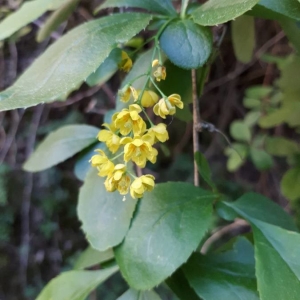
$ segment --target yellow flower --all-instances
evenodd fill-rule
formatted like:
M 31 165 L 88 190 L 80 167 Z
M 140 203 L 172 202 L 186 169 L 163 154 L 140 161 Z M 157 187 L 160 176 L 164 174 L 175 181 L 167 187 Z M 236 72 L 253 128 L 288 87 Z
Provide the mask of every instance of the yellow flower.
M 151 107 L 157 103 L 159 98 L 159 97 L 155 92 L 148 90 L 150 91 L 146 90 L 143 93 L 141 100 L 141 105 L 146 108 Z M 138 96 L 139 96 L 141 92 L 139 89 L 137 92 Z
M 146 135 L 142 137 L 136 137 L 133 139 L 129 137 L 126 137 L 121 140 L 121 144 L 125 144 L 124 151 L 124 161 L 127 162 L 131 159 L 134 162 L 140 167 L 145 167 L 147 160 L 148 160 L 153 163 L 157 162 L 156 161 L 156 157 L 158 153 L 156 149 L 152 147 L 148 140 L 149 135 Z
M 154 176 L 150 175 L 144 175 L 134 180 L 130 187 L 130 193 L 133 199 L 140 198 L 142 198 L 144 193 L 144 192 L 153 190 L 155 184 L 154 181 L 155 180 Z
M 151 136 L 151 140 L 149 141 L 152 145 L 158 141 L 163 142 L 164 142 L 169 139 L 169 137 L 167 129 L 166 130 L 167 125 L 162 123 L 159 124 L 154 126 L 149 129 L 147 135 Z
M 125 136 L 129 134 L 132 130 L 134 134 L 135 135 L 139 135 L 143 134 L 146 130 L 146 124 L 139 114 L 142 110 L 140 106 L 136 104 L 129 105 L 129 109 L 124 109 L 119 113 L 115 113 L 113 116 L 113 120 L 116 128 L 119 129 L 121 134 Z
M 176 112 L 176 108 L 172 105 L 170 103 L 167 99 L 163 98 L 162 99 L 161 98 L 157 104 L 156 103 L 153 109 L 154 113 L 164 119 L 165 119 L 167 115 L 174 115 Z
M 162 80 L 165 80 L 166 76 L 166 68 L 163 66 L 158 66 L 156 70 L 153 74 L 153 75 L 156 79 L 157 82 L 158 80 L 158 82 Z
M 108 130 L 105 129 L 100 131 L 97 136 L 99 141 L 104 142 L 105 142 L 109 150 L 113 153 L 114 153 L 119 149 L 120 145 L 120 137 L 116 134 L 115 133 L 116 129 L 113 124 L 110 124 L 104 123 L 102 126 L 106 127 Z
M 128 55 L 125 51 L 122 51 L 121 56 L 121 61 L 118 65 L 119 69 L 120 69 L 126 72 L 129 72 L 132 66 L 132 61 Z
M 166 115 L 172 115 L 176 113 L 176 106 L 181 109 L 182 109 L 184 105 L 182 101 L 181 100 L 181 96 L 177 94 L 173 94 L 169 96 L 170 97 L 160 99 L 158 103 L 154 106 L 153 110 L 155 114 L 165 119 L 166 117 Z
M 105 187 L 107 191 L 112 192 L 116 190 L 118 190 L 121 195 L 123 195 L 127 194 L 130 186 L 130 182 L 131 182 L 130 178 L 126 173 L 126 166 L 123 164 L 119 164 L 117 165 L 116 165 L 113 171 L 113 174 L 106 179 L 104 183 Z
M 136 90 L 133 86 L 127 85 L 125 85 L 122 89 L 118 91 L 118 95 L 119 95 L 121 101 L 126 103 L 127 102 L 130 100 L 131 96 L 132 95 L 135 101 L 137 100 L 138 96 L 138 94 Z
M 178 94 L 173 94 L 169 96 L 168 99 L 168 101 L 172 104 L 170 105 L 176 106 L 181 109 L 183 109 L 184 105 L 182 101 L 181 100 L 181 96 Z
M 97 149 L 99 150 L 95 150 L 100 154 L 93 155 L 90 161 L 92 166 L 97 168 L 99 172 L 98 175 L 103 177 L 112 174 L 112 173 L 114 169 L 114 165 L 107 157 L 103 150 Z

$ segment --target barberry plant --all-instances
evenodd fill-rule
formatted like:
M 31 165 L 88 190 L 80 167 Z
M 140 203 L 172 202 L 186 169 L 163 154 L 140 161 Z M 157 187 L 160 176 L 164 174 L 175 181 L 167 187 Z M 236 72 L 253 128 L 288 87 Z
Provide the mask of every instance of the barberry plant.
M 24 73 L 12 86 L 0 93 L 0 110 L 22 109 L 58 100 L 65 101 L 70 93 L 80 87 L 84 81 L 90 86 L 104 84 L 118 71 L 126 75 L 115 94 L 116 104 L 115 110 L 107 112 L 98 127 L 87 125 L 67 125 L 49 134 L 24 164 L 24 170 L 32 172 L 43 171 L 79 153 L 74 172 L 83 183 L 79 193 L 77 213 L 90 246 L 77 261 L 72 271 L 64 272 L 49 282 L 38 296 L 37 300 L 83 300 L 99 285 L 115 273 L 120 272 L 130 289 L 118 299 L 161 299 L 154 288 L 166 284 L 180 300 L 203 299 L 207 300 L 230 299 L 298 300 L 300 296 L 300 235 L 292 217 L 276 204 L 262 195 L 255 193 L 245 193 L 235 202 L 219 191 L 207 161 L 199 146 L 199 133 L 206 128 L 200 114 L 202 92 L 209 79 L 211 66 L 219 55 L 228 22 L 230 22 L 234 50 L 238 60 L 244 63 L 251 61 L 254 44 L 254 21 L 255 17 L 277 20 L 296 50 L 300 52 L 299 41 L 300 2 L 296 0 L 209 0 L 202 4 L 198 1 L 144 0 L 107 0 L 96 9 L 95 14 L 106 9 L 126 7 L 126 11 L 105 16 L 87 22 L 72 30 L 50 46 Z M 166 142 L 170 141 L 173 117 L 188 122 L 193 121 L 194 184 L 186 182 L 170 182 L 158 183 L 152 167 L 167 150 Z M 50 9 L 54 11 L 38 33 L 37 40 L 42 42 L 75 8 L 79 1 L 34 0 L 25 2 L 18 11 L 14 12 L 0 23 L 0 38 L 4 40 Z M 226 150 L 231 170 L 240 166 L 247 155 L 251 137 L 250 128 L 260 119 L 263 124 L 272 108 L 262 114 L 253 114 L 247 119 L 250 125 L 240 121 L 232 125 L 231 134 L 243 140 L 242 146 L 234 145 Z M 250 233 L 237 235 L 225 244 L 221 232 L 246 225 Z M 251 148 L 253 161 L 260 166 L 269 162 Z M 141 41 L 133 36 L 147 30 L 148 39 Z M 219 231 L 215 220 L 231 223 Z M 287 121 L 286 105 L 277 104 Z M 293 108 L 299 108 L 299 101 L 294 101 Z M 299 170 L 299 158 L 294 163 Z M 295 153 L 299 156 L 299 144 Z

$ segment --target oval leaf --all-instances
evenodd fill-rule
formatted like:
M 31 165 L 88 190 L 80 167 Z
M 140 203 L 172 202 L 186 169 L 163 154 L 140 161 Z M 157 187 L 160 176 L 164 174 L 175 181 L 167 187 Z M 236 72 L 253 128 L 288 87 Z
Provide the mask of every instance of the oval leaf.
M 127 291 L 116 300 L 161 300 L 161 299 L 157 293 L 153 291 L 143 291 L 145 292 L 140 291 L 136 291 L 132 289 L 131 289 Z
M 254 238 L 256 266 L 256 273 L 258 285 L 258 289 L 262 299 L 283 299 L 298 300 L 300 292 L 300 253 L 299 249 L 300 241 L 300 234 L 290 231 L 281 228 L 267 223 L 252 219 Z
M 169 0 L 106 0 L 105 2 L 98 7 L 95 11 L 96 13 L 101 10 L 106 8 L 117 7 L 136 7 L 141 8 L 158 13 L 166 15 L 176 15 L 176 11 L 173 6 L 171 1 Z
M 239 17 L 231 23 L 232 35 L 233 46 L 235 54 L 238 60 L 244 63 L 247 63 L 251 61 L 253 55 L 253 51 L 255 46 L 255 29 L 254 18 L 250 16 L 244 16 Z
M 257 169 L 261 171 L 270 169 L 273 165 L 273 160 L 272 156 L 262 149 L 250 148 L 250 154 L 252 161 Z
M 105 251 L 101 252 L 92 248 L 93 247 L 88 247 L 87 249 L 83 251 L 77 259 L 74 265 L 74 269 L 78 269 L 76 270 L 88 268 L 107 261 L 111 260 L 114 256 L 112 249 L 109 249 Z
M 211 54 L 212 48 L 212 37 L 209 29 L 196 24 L 191 20 L 185 19 L 175 21 L 169 24 L 162 34 L 160 40 L 160 42 L 162 49 L 173 63 L 178 66 L 185 69 L 196 69 L 205 64 Z
M 258 0 L 226 0 L 228 1 L 220 0 L 210 0 L 203 4 L 197 9 L 193 11 L 192 16 L 195 22 L 201 25 L 208 26 L 212 26 L 220 24 L 236 18 L 243 14 L 247 11 L 251 9 L 256 3 L 257 5 Z
M 296 167 L 289 170 L 285 173 L 282 179 L 281 184 L 281 188 L 282 194 L 286 197 L 291 200 L 295 200 L 300 199 L 300 167 Z
M 298 231 L 291 217 L 279 206 L 267 198 L 262 195 L 254 193 L 247 193 L 234 202 L 221 202 L 226 206 L 233 209 L 237 213 L 244 218 L 251 221 L 253 219 L 260 220 L 272 224 L 280 226 L 289 230 Z
M 63 273 L 49 282 L 39 295 L 36 300 L 47 300 L 51 299 L 60 300 L 84 300 L 89 294 L 92 291 L 101 283 L 111 276 L 118 270 L 117 266 L 106 269 L 97 271 L 71 271 Z
M 253 246 L 245 239 L 241 239 L 234 245 L 234 249 L 220 254 L 204 256 L 199 253 L 195 253 L 183 267 L 184 272 L 190 284 L 201 299 L 208 300 L 222 299 L 223 300 L 259 300 L 256 285 L 254 263 L 254 253 Z
M 140 202 L 140 206 L 127 235 L 124 241 L 115 251 L 116 259 L 124 277 L 132 288 L 140 290 L 144 290 L 152 288 L 157 285 L 174 272 L 180 265 L 186 261 L 192 252 L 196 249 L 206 232 L 210 228 L 212 221 L 212 205 L 215 195 L 209 192 L 205 191 L 190 184 L 177 182 L 173 183 L 158 184 L 153 191 L 147 194 Z
M 122 196 L 117 192 L 111 193 L 106 191 L 104 184 L 104 179 L 97 175 L 97 170 L 94 168 L 89 172 L 81 189 L 80 188 L 79 199 L 77 210 L 79 219 L 82 223 L 82 228 L 85 234 L 92 247 L 100 251 L 104 251 L 119 244 L 123 239 L 128 230 L 135 207 L 136 203 L 130 196 L 126 196 L 126 201 L 122 201 Z
M 241 141 L 250 142 L 251 138 L 251 132 L 249 127 L 242 121 L 235 121 L 231 123 L 230 128 L 230 133 L 232 137 L 239 141 Z
M 64 1 L 58 0 L 37 0 L 31 1 L 26 2 L 15 12 L 11 14 L 0 23 L 0 41 L 10 36 L 17 31 L 26 25 L 30 23 L 39 17 L 43 14 L 48 10 L 53 10 L 57 9 L 61 5 L 62 5 Z
M 275 12 L 286 16 L 293 19 L 300 20 L 300 4 L 298 0 L 279 0 L 281 1 L 275 0 L 260 0 L 259 2 L 259 6 L 263 6 L 263 7 Z
M 97 20 L 88 22 L 74 29 L 48 48 L 19 79 L 14 85 L 0 94 L 0 110 L 6 110 L 16 108 L 32 106 L 42 102 L 50 102 L 62 97 L 88 77 L 105 59 L 117 44 L 126 42 L 146 26 L 152 16 L 139 13 L 123 13 L 104 17 Z
M 36 172 L 44 170 L 53 166 L 71 157 L 96 141 L 96 137 L 99 131 L 99 129 L 95 127 L 86 125 L 69 125 L 60 128 L 57 130 L 49 134 L 41 143 L 25 163 L 23 169 L 30 172 Z

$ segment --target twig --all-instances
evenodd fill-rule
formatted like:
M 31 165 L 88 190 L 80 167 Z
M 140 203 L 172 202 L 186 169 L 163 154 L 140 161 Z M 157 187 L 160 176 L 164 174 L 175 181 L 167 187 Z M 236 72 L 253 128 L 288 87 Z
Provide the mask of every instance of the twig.
M 26 173 L 25 175 L 23 195 L 21 210 L 21 219 L 22 233 L 20 249 L 20 272 L 21 284 L 23 291 L 26 287 L 27 283 L 27 273 L 28 261 L 30 249 L 30 216 L 31 196 L 33 185 L 33 173 Z M 39 105 L 41 106 L 36 107 L 33 114 L 32 119 L 31 125 L 29 129 L 29 134 L 25 152 L 26 152 L 26 157 L 29 157 L 34 147 L 36 136 L 40 121 L 43 111 L 43 105 Z
M 24 110 L 18 112 L 18 110 L 14 110 L 10 113 L 12 114 L 12 119 L 10 131 L 7 133 L 5 141 L 3 142 L 3 146 L 4 145 L 0 154 L 0 164 L 4 161 L 8 152 L 9 151 L 14 140 L 21 120 L 24 113 Z
M 200 111 L 198 99 L 197 94 L 197 85 L 196 70 L 192 69 L 191 73 L 192 77 L 192 87 L 193 107 L 193 150 L 194 154 L 199 151 L 200 151 L 199 137 L 197 128 L 198 124 L 200 124 L 201 121 L 200 116 Z M 196 161 L 194 159 L 194 185 L 198 187 L 200 182 L 198 168 Z
M 205 255 L 211 246 L 213 244 L 217 241 L 221 239 L 226 235 L 229 234 L 233 234 L 234 231 L 238 231 L 239 234 L 242 227 L 243 228 L 244 227 L 249 228 L 249 225 L 245 220 L 241 219 L 236 219 L 234 222 L 228 225 L 213 233 L 205 242 L 201 249 L 201 253 Z

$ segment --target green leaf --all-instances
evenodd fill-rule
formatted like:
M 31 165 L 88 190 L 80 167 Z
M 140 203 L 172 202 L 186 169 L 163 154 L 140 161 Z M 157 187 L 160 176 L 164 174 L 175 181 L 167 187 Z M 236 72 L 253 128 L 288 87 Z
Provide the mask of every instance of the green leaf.
M 166 282 L 167 284 L 173 292 L 177 295 L 179 299 L 184 300 L 199 300 L 199 298 L 195 292 L 191 287 L 184 274 L 181 268 L 174 273 L 173 273 L 171 277 L 167 278 Z
M 78 270 L 82 269 L 89 268 L 96 265 L 110 260 L 114 258 L 114 254 L 111 248 L 107 250 L 102 252 L 96 250 L 89 246 L 86 250 L 83 251 L 77 259 L 74 265 L 74 269 Z
M 179 67 L 186 69 L 196 69 L 204 65 L 211 53 L 212 49 L 212 39 L 211 32 L 208 28 L 202 27 L 194 23 L 192 20 L 186 19 L 182 20 L 177 20 L 169 24 L 163 32 L 160 38 L 160 44 L 162 49 L 173 63 Z
M 279 0 L 281 1 L 275 0 L 259 0 L 259 5 L 270 10 L 296 20 L 300 20 L 300 4 L 298 0 Z
M 293 201 L 299 199 L 300 197 L 300 183 L 299 185 L 300 179 L 300 167 L 296 167 L 289 170 L 285 173 L 282 179 L 281 184 L 281 189 L 284 196 L 289 199 Z
M 251 138 L 251 133 L 250 128 L 242 121 L 237 121 L 239 120 L 232 122 L 230 126 L 230 133 L 233 138 L 239 141 L 241 141 L 250 142 Z
M 270 169 L 273 165 L 273 160 L 271 155 L 269 154 L 264 150 L 251 147 L 250 150 L 250 156 L 256 168 L 261 171 Z
M 71 271 L 63 273 L 49 282 L 39 295 L 36 300 L 48 300 L 52 299 L 59 300 L 84 300 L 89 294 L 92 291 L 101 283 L 103 282 L 117 271 L 119 267 L 115 266 L 104 270 L 94 271 Z
M 258 99 L 248 98 L 244 98 L 243 100 L 243 104 L 245 108 L 252 109 L 259 109 L 261 105 L 261 101 Z
M 270 113 L 267 115 L 261 117 L 259 121 L 259 123 L 260 127 L 265 128 L 271 128 L 281 124 L 282 123 L 288 118 L 290 114 L 290 110 L 287 108 L 282 108 Z
M 244 63 L 248 63 L 252 60 L 255 43 L 255 28 L 254 17 L 244 15 L 239 17 L 234 21 L 232 21 L 231 25 L 233 45 L 234 51 L 236 56 L 238 60 Z
M 44 170 L 60 163 L 71 157 L 96 141 L 96 137 L 99 131 L 99 129 L 95 127 L 86 125 L 67 125 L 51 133 L 43 140 L 25 163 L 23 169 L 30 172 L 36 172 Z
M 119 43 L 124 43 L 141 30 L 149 23 L 151 16 L 139 13 L 123 13 L 100 18 L 100 19 L 88 22 L 76 28 L 60 39 L 48 48 L 25 72 L 14 85 L 0 94 L 0 110 L 6 110 L 15 108 L 32 106 L 44 102 L 50 102 L 62 97 L 88 77 L 105 59 L 111 51 Z
M 299 148 L 298 144 L 291 140 L 287 139 L 283 137 L 267 137 L 265 146 L 268 153 L 272 155 L 277 156 L 283 157 L 290 156 L 299 152 Z
M 210 0 L 203 4 L 197 9 L 193 11 L 192 16 L 195 22 L 201 25 L 206 26 L 212 26 L 221 24 L 234 19 L 242 15 L 247 11 L 251 9 L 259 0 L 243 0 L 245 1 L 237 0 L 226 0 L 228 1 L 220 0 Z
M 235 143 L 231 146 L 233 147 L 228 147 L 225 149 L 225 153 L 228 157 L 227 164 L 227 170 L 233 172 L 239 169 L 245 162 L 245 158 L 246 158 L 248 154 L 249 148 L 247 145 L 236 143 Z
M 174 16 L 177 14 L 170 0 L 106 0 L 105 2 L 98 7 L 95 11 L 96 13 L 101 10 L 106 8 L 117 7 L 136 7 L 141 8 L 161 14 Z
M 82 227 L 87 239 L 93 248 L 102 251 L 106 250 L 121 243 L 128 230 L 135 207 L 136 203 L 130 196 L 126 196 L 126 200 L 122 201 L 123 196 L 122 196 L 117 192 L 107 192 L 104 185 L 104 179 L 97 175 L 97 171 L 94 167 L 88 174 L 83 185 L 80 190 L 77 210 L 79 219 L 82 223 Z
M 196 152 L 194 156 L 197 164 L 199 173 L 201 176 L 210 187 L 214 190 L 217 188 L 211 178 L 211 172 L 209 164 L 205 157 L 202 153 L 198 151 L 199 152 Z
M 104 62 L 100 64 L 100 65 L 94 73 L 90 74 L 86 81 L 89 86 L 101 85 L 110 79 L 114 73 L 118 70 L 118 65 L 121 59 L 121 54 L 122 50 L 119 48 L 114 48 Z
M 119 300 L 161 300 L 161 299 L 157 293 L 153 291 L 138 291 L 131 289 L 130 289 L 123 294 L 123 295 L 116 299 Z
M 192 252 L 196 249 L 206 232 L 210 228 L 212 221 L 212 205 L 215 195 L 190 184 L 178 182 L 175 183 L 171 183 L 159 184 L 140 201 L 140 205 L 127 235 L 123 243 L 115 249 L 115 256 L 123 276 L 132 288 L 140 290 L 150 289 L 157 285 L 174 272 L 180 265 L 186 261 Z
M 58 0 L 37 0 L 31 1 L 26 2 L 15 12 L 11 14 L 0 23 L 0 41 L 10 36 L 17 31 L 26 25 L 30 23 L 39 17 L 43 14 L 48 10 L 54 10 L 64 3 L 64 1 Z
M 51 33 L 57 29 L 60 24 L 67 20 L 71 13 L 75 10 L 77 5 L 80 0 L 65 0 L 61 7 L 54 12 L 46 21 L 43 25 L 38 32 L 37 39 L 38 42 L 41 42 L 48 37 Z
M 247 220 L 251 221 L 254 219 L 266 222 L 275 225 L 280 226 L 288 230 L 297 231 L 297 229 L 291 217 L 279 206 L 267 198 L 262 195 L 254 193 L 247 193 L 234 202 L 223 202 L 223 204 L 232 209 L 241 216 Z
M 257 124 L 259 119 L 261 116 L 261 112 L 259 111 L 251 111 L 249 112 L 245 115 L 244 122 L 247 126 L 251 128 L 252 127 Z
M 256 287 L 254 264 L 254 254 L 253 247 L 250 242 L 245 239 L 239 239 L 237 243 L 234 245 L 234 249 L 223 253 L 205 256 L 195 252 L 183 268 L 184 272 L 190 284 L 199 296 L 205 300 L 214 300 L 218 299 L 227 300 L 259 300 L 259 298 Z
M 249 88 L 247 88 L 246 93 L 246 97 L 249 98 L 257 99 L 261 99 L 270 95 L 270 94 L 273 90 L 273 87 L 261 86 L 262 85 L 257 85 Z
M 299 249 L 300 241 L 300 234 L 272 225 L 253 219 L 252 221 L 253 225 L 256 265 L 256 272 L 259 294 L 260 292 L 261 299 L 281 299 L 298 300 L 300 292 L 300 253 Z
M 300 53 L 300 38 L 299 40 L 300 31 L 299 24 L 298 24 L 293 20 L 292 20 L 287 19 L 285 20 L 280 21 L 280 24 L 286 35 L 290 41 L 293 45 L 298 54 Z

